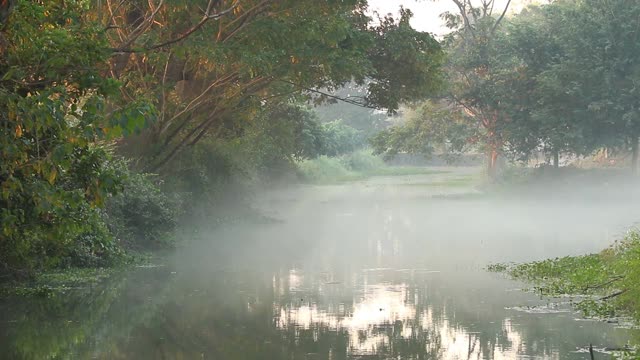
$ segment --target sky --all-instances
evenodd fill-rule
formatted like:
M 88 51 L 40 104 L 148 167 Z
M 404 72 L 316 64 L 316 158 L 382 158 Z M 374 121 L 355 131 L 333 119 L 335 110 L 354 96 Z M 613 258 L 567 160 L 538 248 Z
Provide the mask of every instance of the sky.
M 397 15 L 400 6 L 411 9 L 414 14 L 412 22 L 413 27 L 421 31 L 430 32 L 437 35 L 444 35 L 447 31 L 444 22 L 439 15 L 447 11 L 456 12 L 457 8 L 451 0 L 369 0 L 370 9 L 377 11 L 382 14 L 392 13 Z M 530 0 L 512 0 L 511 11 L 519 12 L 526 3 L 533 2 Z M 508 0 L 497 0 L 493 11 L 498 13 L 499 9 L 503 9 Z

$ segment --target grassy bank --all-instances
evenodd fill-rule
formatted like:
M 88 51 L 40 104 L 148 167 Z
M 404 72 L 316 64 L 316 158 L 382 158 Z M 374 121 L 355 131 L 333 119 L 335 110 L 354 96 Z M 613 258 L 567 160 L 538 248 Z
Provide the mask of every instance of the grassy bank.
M 305 182 L 317 184 L 331 184 L 350 181 L 361 180 L 369 177 L 378 176 L 396 176 L 440 173 L 444 172 L 423 167 L 401 166 L 388 166 L 381 157 L 372 155 L 371 151 L 365 149 L 350 154 L 334 157 L 321 156 L 317 158 L 302 161 L 297 163 L 299 177 Z

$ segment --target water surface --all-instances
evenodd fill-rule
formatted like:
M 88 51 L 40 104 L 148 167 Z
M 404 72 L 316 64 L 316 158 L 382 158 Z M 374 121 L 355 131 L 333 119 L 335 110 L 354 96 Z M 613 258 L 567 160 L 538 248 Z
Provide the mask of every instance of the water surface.
M 486 265 L 493 262 L 533 260 L 598 251 L 620 237 L 640 216 L 631 196 L 605 200 L 591 196 L 556 197 L 550 188 L 550 196 L 492 199 L 474 196 L 473 179 L 478 169 L 447 169 L 451 172 L 428 175 L 380 178 L 335 186 L 299 186 L 269 192 L 256 198 L 256 206 L 274 221 L 251 225 L 243 224 L 203 233 L 197 240 L 153 264 L 118 274 L 99 287 L 78 290 L 52 299 L 7 299 L 0 301 L 0 357 L 23 359 L 57 358 L 84 359 L 571 359 L 588 359 L 583 349 L 591 343 L 596 348 L 618 348 L 638 337 L 638 333 L 609 323 L 585 320 L 565 306 L 520 290 L 524 285 L 484 271 Z M 597 358 L 609 358 L 606 353 L 597 353 Z

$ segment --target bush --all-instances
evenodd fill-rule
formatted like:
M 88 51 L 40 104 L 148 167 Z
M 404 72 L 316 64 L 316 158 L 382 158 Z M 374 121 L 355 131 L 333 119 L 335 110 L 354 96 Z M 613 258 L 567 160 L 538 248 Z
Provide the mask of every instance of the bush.
M 104 267 L 116 264 L 125 258 L 123 250 L 105 223 L 106 215 L 103 209 L 92 208 L 88 210 L 88 214 L 87 219 L 88 229 L 76 237 L 70 245 L 60 265 L 67 268 L 72 267 L 82 268 L 91 267 Z
M 297 164 L 300 177 L 305 181 L 321 183 L 326 182 L 345 180 L 350 178 L 356 176 L 353 172 L 346 168 L 341 159 L 328 157 L 324 155 L 314 159 L 305 160 Z
M 48 179 L 43 179 L 37 176 L 16 175 L 13 179 L 15 188 L 5 194 L 0 201 L 2 232 L 0 236 L 0 271 L 18 275 L 30 275 L 39 270 L 70 264 L 76 250 L 83 246 L 86 254 L 101 256 L 114 246 L 113 238 L 103 231 L 104 222 L 97 212 L 107 198 L 121 189 L 121 178 L 109 151 L 101 146 L 83 146 L 73 148 L 72 155 L 66 158 L 64 167 L 59 166 L 51 171 Z M 94 232 L 98 234 L 92 246 L 81 239 Z
M 333 157 L 321 156 L 314 159 L 301 161 L 297 164 L 299 176 L 304 180 L 309 182 L 322 183 L 351 180 L 358 179 L 367 176 L 382 173 L 381 169 L 386 169 L 387 166 L 381 158 L 372 154 L 370 150 L 365 149 L 337 157 Z
M 170 234 L 175 230 L 181 210 L 181 204 L 177 196 L 172 197 L 162 192 L 158 185 L 152 181 L 153 175 L 148 174 L 128 173 L 121 193 L 109 199 L 106 208 L 105 215 L 111 231 L 126 247 L 137 249 L 143 248 L 145 249 L 162 247 L 170 245 Z
M 640 322 L 640 233 L 632 230 L 618 246 L 615 254 L 616 258 L 613 268 L 613 272 L 623 276 L 619 287 L 625 291 L 618 299 L 620 307 L 628 310 L 635 319 Z
M 348 170 L 365 173 L 369 173 L 373 172 L 378 169 L 386 167 L 386 165 L 382 159 L 378 156 L 373 155 L 372 150 L 364 149 L 342 156 L 341 161 Z
M 321 125 L 321 146 L 320 153 L 329 156 L 338 156 L 348 154 L 353 152 L 357 149 L 362 147 L 365 142 L 364 137 L 361 132 L 350 126 L 345 124 L 340 120 L 329 122 Z

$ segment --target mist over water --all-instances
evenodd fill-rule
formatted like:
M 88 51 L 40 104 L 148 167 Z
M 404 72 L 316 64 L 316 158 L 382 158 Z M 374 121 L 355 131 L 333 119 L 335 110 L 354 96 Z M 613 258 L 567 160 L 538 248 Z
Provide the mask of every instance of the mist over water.
M 62 348 L 74 358 L 198 359 L 383 359 L 394 358 L 429 359 L 514 359 L 518 358 L 585 359 L 584 347 L 593 344 L 595 348 L 619 348 L 638 336 L 638 332 L 602 322 L 584 320 L 568 307 L 520 290 L 524 285 L 484 271 L 489 263 L 533 260 L 600 251 L 622 236 L 640 216 L 634 188 L 619 179 L 597 189 L 585 183 L 571 183 L 546 189 L 494 197 L 480 196 L 474 187 L 480 168 L 448 168 L 447 172 L 401 177 L 384 177 L 332 186 L 297 186 L 265 192 L 256 197 L 255 207 L 270 220 L 259 224 L 239 224 L 207 232 L 175 253 L 113 279 L 104 287 L 53 301 L 10 301 L 2 306 L 0 346 L 26 358 L 21 339 L 38 338 L 38 352 Z M 100 293 L 103 300 L 95 302 L 91 291 Z M 598 352 L 598 360 L 610 355 Z

